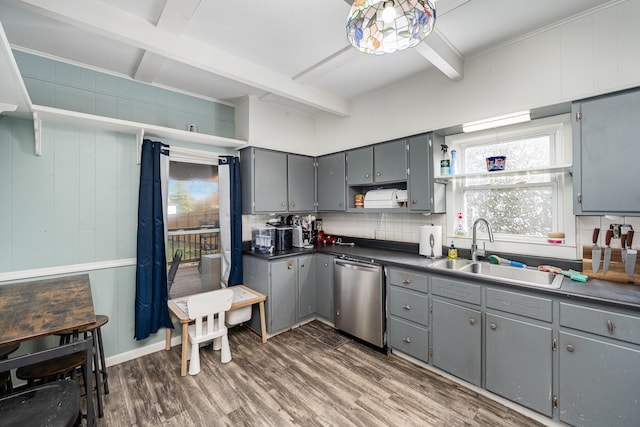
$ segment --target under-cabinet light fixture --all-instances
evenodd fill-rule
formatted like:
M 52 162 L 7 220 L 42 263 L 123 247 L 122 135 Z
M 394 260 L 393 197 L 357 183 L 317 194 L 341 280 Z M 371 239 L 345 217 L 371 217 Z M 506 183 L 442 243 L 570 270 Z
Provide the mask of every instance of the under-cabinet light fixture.
M 463 132 L 466 133 L 514 124 L 531 121 L 530 112 L 527 110 L 494 117 L 489 119 L 476 121 L 463 124 Z

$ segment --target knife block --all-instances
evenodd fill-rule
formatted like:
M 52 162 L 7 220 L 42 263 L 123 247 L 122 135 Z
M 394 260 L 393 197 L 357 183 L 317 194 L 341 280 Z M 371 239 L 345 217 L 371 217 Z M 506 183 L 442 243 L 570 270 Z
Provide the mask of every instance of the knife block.
M 621 249 L 613 248 L 611 250 L 611 259 L 608 270 L 606 275 L 603 274 L 604 256 L 604 247 L 601 248 L 601 255 L 600 266 L 596 274 L 593 273 L 592 268 L 592 245 L 585 245 L 583 248 L 583 269 L 582 274 L 586 275 L 590 278 L 612 281 L 622 283 L 630 283 L 640 285 L 640 274 L 638 273 L 639 269 L 640 259 L 637 259 L 633 278 L 626 273 L 625 265 L 622 261 L 621 254 L 622 253 Z M 640 250 L 638 256 L 640 257 Z

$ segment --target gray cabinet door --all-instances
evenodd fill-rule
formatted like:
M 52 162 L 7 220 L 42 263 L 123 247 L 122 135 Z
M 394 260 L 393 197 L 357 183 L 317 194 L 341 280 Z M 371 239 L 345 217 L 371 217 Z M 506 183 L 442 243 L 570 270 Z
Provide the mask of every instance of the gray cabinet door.
M 313 315 L 316 311 L 316 288 L 315 265 L 313 261 L 313 255 L 306 255 L 297 257 L 298 269 L 297 275 L 298 277 L 297 283 L 298 289 L 298 320 L 302 319 L 308 316 Z
M 419 135 L 409 139 L 409 171 L 408 190 L 409 210 L 414 211 L 430 211 L 432 208 L 432 189 L 433 185 L 432 170 L 432 158 L 431 149 L 428 135 Z
M 345 153 L 341 152 L 334 154 L 323 156 L 317 158 L 317 211 L 345 211 L 346 192 L 345 173 Z
M 253 182 L 254 212 L 274 213 L 275 212 L 287 212 L 287 153 L 256 149 L 254 149 L 254 163 Z
M 315 210 L 315 176 L 314 159 L 311 157 L 292 154 L 287 154 L 288 178 L 288 208 L 289 212 L 307 212 Z
M 572 425 L 589 426 L 637 426 L 640 419 L 640 405 L 638 399 L 640 384 L 640 353 L 637 349 L 586 337 L 582 335 L 559 331 L 559 416 L 561 421 Z
M 316 278 L 316 313 L 325 318 L 333 321 L 333 257 L 325 255 L 316 254 L 314 255 Z
M 365 185 L 373 183 L 373 147 L 370 146 L 347 151 L 347 184 L 352 186 L 355 185 Z
M 407 177 L 407 163 L 406 140 L 403 139 L 374 145 L 374 182 L 379 183 L 406 181 Z
M 485 355 L 486 389 L 524 406 L 551 417 L 552 413 L 552 345 L 553 336 L 551 327 L 541 326 L 505 317 L 491 313 L 487 313 L 485 327 Z
M 270 303 L 268 330 L 272 333 L 288 328 L 294 324 L 297 320 L 296 281 L 297 271 L 295 258 L 291 258 L 287 260 L 270 262 L 270 292 L 268 296 Z
M 640 155 L 640 145 L 638 135 L 638 119 L 640 115 L 640 90 L 613 96 L 604 97 L 573 104 L 573 126 L 574 186 L 574 214 L 595 214 L 640 212 L 640 188 L 637 184 L 640 180 L 640 170 L 637 166 Z M 578 112 L 581 116 L 580 120 L 575 119 Z
M 481 386 L 481 342 L 482 338 L 481 321 L 481 311 L 450 303 L 434 298 L 432 302 L 433 313 L 432 318 L 432 346 L 433 354 L 432 361 L 433 365 L 477 386 Z

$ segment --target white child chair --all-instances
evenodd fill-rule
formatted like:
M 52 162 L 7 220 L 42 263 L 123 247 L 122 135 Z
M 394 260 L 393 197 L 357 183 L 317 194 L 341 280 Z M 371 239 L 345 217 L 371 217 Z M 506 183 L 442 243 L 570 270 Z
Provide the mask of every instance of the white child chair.
M 195 324 L 190 326 L 188 332 L 189 345 L 191 346 L 190 355 L 191 355 L 188 373 L 191 375 L 197 375 L 200 371 L 199 344 L 213 339 L 213 350 L 221 350 L 221 362 L 224 363 L 231 361 L 231 356 L 227 332 L 227 328 L 225 324 L 225 312 L 230 309 L 233 299 L 233 290 L 226 288 L 192 296 L 187 301 L 188 314 L 190 319 L 195 320 Z

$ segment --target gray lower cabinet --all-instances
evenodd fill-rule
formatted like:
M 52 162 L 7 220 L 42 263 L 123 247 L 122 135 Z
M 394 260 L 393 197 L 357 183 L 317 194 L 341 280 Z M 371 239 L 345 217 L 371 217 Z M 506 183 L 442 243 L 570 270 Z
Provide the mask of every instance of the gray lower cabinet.
M 553 411 L 552 390 L 552 353 L 553 332 L 551 326 L 543 326 L 494 313 L 487 312 L 485 326 L 485 353 L 486 389 L 497 394 L 550 417 Z
M 482 320 L 480 310 L 474 309 L 433 297 L 432 302 L 433 315 L 432 320 L 432 364 L 437 367 L 477 386 L 481 386 L 482 352 Z
M 345 152 L 338 153 L 317 157 L 317 211 L 346 211 L 345 156 Z
M 316 279 L 316 294 L 315 305 L 317 314 L 328 320 L 333 321 L 333 265 L 334 267 L 333 256 L 320 254 L 315 254 L 314 256 Z
M 296 257 L 297 265 L 298 317 L 297 315 L 297 320 L 301 320 L 315 314 L 316 310 L 316 279 L 314 257 L 313 255 L 306 255 L 302 256 Z
M 640 404 L 638 400 L 640 385 L 640 317 L 631 313 L 600 308 L 600 307 L 561 302 L 560 307 L 559 358 L 559 419 L 569 424 L 583 426 L 637 426 L 640 419 Z
M 428 298 L 429 282 L 429 276 L 414 271 L 395 268 L 389 268 L 387 277 L 388 287 L 388 309 L 389 313 L 388 336 L 388 346 L 424 362 L 429 362 L 429 302 Z

